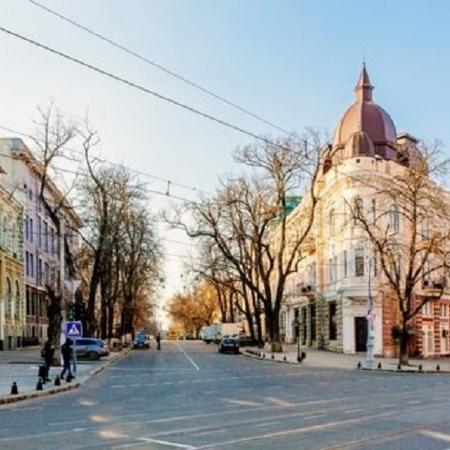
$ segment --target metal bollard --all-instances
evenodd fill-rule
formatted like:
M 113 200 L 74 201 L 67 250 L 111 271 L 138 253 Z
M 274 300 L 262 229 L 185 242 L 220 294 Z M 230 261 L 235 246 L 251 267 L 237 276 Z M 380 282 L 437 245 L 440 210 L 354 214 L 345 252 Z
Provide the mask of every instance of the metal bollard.
M 16 382 L 14 381 L 11 387 L 11 395 L 18 395 L 19 391 L 18 393 L 18 387 Z

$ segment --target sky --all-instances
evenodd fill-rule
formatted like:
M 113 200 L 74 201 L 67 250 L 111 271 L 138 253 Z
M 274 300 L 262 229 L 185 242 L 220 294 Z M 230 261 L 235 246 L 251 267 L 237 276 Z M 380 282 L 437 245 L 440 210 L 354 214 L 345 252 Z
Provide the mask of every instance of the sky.
M 43 4 L 67 16 L 288 130 L 300 132 L 310 125 L 331 134 L 342 114 L 353 101 L 353 90 L 364 58 L 374 87 L 374 100 L 389 112 L 399 132 L 406 131 L 424 140 L 438 139 L 450 146 L 450 48 L 448 34 L 450 2 L 443 0 L 417 1 L 285 0 L 38 0 Z M 81 117 L 88 116 L 102 138 L 98 152 L 108 160 L 208 192 L 215 192 L 219 178 L 240 170 L 230 155 L 235 148 L 251 142 L 251 138 L 97 74 L 0 32 L 0 125 L 29 133 L 38 106 L 53 100 L 68 114 Z M 238 111 L 43 11 L 27 0 L 0 0 L 0 26 L 14 31 L 257 134 L 281 136 L 279 131 Z M 185 284 L 183 273 L 187 255 L 196 251 L 192 245 L 165 241 L 165 287 L 161 294 L 161 302 Z M 154 194 L 150 199 L 150 208 L 155 211 L 169 208 L 178 202 Z M 161 238 L 189 242 L 181 233 L 168 230 L 160 224 Z M 197 199 L 195 190 L 172 187 L 171 193 L 191 199 Z M 154 179 L 149 188 L 165 192 L 167 185 Z M 0 137 L 13 135 L 0 129 Z

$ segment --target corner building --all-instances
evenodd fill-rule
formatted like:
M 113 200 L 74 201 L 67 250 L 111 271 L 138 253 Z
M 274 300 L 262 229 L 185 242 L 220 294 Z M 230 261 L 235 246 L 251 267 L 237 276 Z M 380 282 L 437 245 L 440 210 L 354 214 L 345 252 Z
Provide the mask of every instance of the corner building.
M 320 173 L 317 182 L 318 201 L 311 238 L 304 250 L 306 257 L 302 261 L 298 271 L 288 281 L 280 321 L 285 343 L 295 343 L 298 335 L 303 346 L 351 354 L 366 351 L 367 329 L 367 306 L 370 269 L 374 319 L 374 353 L 388 357 L 397 356 L 398 345 L 392 336 L 392 329 L 397 319 L 397 304 L 382 286 L 379 267 L 375 256 L 370 254 L 367 236 L 351 219 L 348 205 L 357 204 L 366 211 L 376 213 L 379 206 L 369 186 L 352 181 L 357 177 L 367 173 L 371 177 L 388 177 L 394 174 L 401 174 L 405 167 L 414 164 L 420 157 L 417 147 L 418 140 L 408 133 L 398 134 L 394 122 L 386 111 L 373 101 L 373 87 L 364 65 L 355 88 L 356 100 L 345 112 L 337 126 L 333 141 L 322 153 Z M 439 299 L 428 303 L 414 320 L 415 334 L 412 340 L 410 354 L 425 356 L 449 356 L 449 322 L 450 296 L 444 295 Z M 392 230 L 401 238 L 404 232 L 402 218 L 394 212 L 386 217 Z M 302 208 L 308 207 L 305 200 L 289 216 L 289 226 L 295 229 L 296 221 L 302 220 Z M 415 295 L 427 295 L 419 289 Z

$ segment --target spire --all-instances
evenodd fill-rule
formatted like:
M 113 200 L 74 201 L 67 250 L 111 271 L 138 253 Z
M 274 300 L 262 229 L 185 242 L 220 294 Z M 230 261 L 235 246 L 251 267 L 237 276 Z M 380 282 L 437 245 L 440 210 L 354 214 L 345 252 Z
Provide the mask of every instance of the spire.
M 359 102 L 367 102 L 372 101 L 372 91 L 374 87 L 371 84 L 370 79 L 367 72 L 365 62 L 363 62 L 363 66 L 360 74 L 359 79 L 355 88 L 356 95 Z

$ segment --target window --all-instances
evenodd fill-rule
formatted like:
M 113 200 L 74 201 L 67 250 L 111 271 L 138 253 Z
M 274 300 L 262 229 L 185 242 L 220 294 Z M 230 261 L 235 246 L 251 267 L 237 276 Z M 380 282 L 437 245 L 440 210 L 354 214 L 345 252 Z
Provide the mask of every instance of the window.
M 30 253 L 29 256 L 30 261 L 29 268 L 29 275 L 30 277 L 34 277 L 34 255 Z
M 25 270 L 26 276 L 29 276 L 29 254 L 27 250 L 25 253 Z
M 49 267 L 48 263 L 45 263 L 44 266 L 44 276 L 43 274 L 44 282 L 45 284 L 49 284 Z
M 360 277 L 364 276 L 364 250 L 361 248 L 357 248 L 355 251 L 355 276 Z
M 331 259 L 330 257 L 328 261 L 329 265 L 329 282 L 335 282 L 337 277 L 336 271 L 337 267 L 337 257 L 332 257 Z
M 347 250 L 344 250 L 343 255 L 343 261 L 344 273 L 344 277 L 348 277 L 348 264 L 347 257 L 348 259 L 348 254 Z
M 31 217 L 29 220 L 29 238 L 30 242 L 33 242 L 33 220 Z
M 29 189 L 29 200 L 32 201 L 33 199 L 33 193 L 32 189 Z
M 354 217 L 354 223 L 355 225 L 358 224 L 358 220 L 357 219 L 358 217 L 362 217 L 364 212 L 363 201 L 361 197 L 357 196 L 354 200 L 354 204 L 353 209 L 354 209 L 353 213 Z
M 32 314 L 32 310 L 31 297 L 29 289 L 27 289 L 26 292 L 26 311 L 27 315 L 31 315 Z
M 334 236 L 335 234 L 335 210 L 333 209 L 331 209 L 329 213 L 329 234 L 330 236 Z
M 442 317 L 448 317 L 448 305 L 446 304 L 441 304 L 440 311 L 441 318 Z
M 16 294 L 16 300 L 15 311 L 15 315 L 19 320 L 21 315 L 20 313 L 21 301 L 20 289 L 18 281 L 17 280 L 15 284 Z
M 50 252 L 51 254 L 55 254 L 55 241 L 54 243 L 55 235 L 54 231 L 51 227 L 50 232 Z
M 432 303 L 429 301 L 423 305 L 422 308 L 422 314 L 425 316 L 431 316 L 433 315 L 432 310 Z
M 336 340 L 337 338 L 337 317 L 336 310 L 337 310 L 335 301 L 333 301 L 329 303 L 328 313 L 329 311 L 328 319 L 329 317 L 329 340 Z
M 309 276 L 309 281 L 311 285 L 315 285 L 316 283 L 316 263 L 312 263 L 308 266 Z
M 44 222 L 44 249 L 47 253 L 48 251 L 48 226 L 47 222 Z
M 40 248 L 42 245 L 42 222 L 40 217 L 38 217 L 38 232 L 37 230 L 38 236 L 38 247 Z
M 29 220 L 28 215 L 25 215 L 25 234 L 26 240 L 29 240 L 29 225 L 28 227 Z
M 376 222 L 376 201 L 377 200 L 373 199 L 371 201 L 371 211 L 372 221 L 374 225 Z
M 12 288 L 10 279 L 7 276 L 6 280 L 7 288 L 6 307 L 6 311 L 5 313 L 6 317 L 11 318 L 12 314 Z
M 389 223 L 390 229 L 394 232 L 399 232 L 400 226 L 400 217 L 398 208 L 396 205 L 392 205 L 390 209 L 389 218 Z
M 42 284 L 43 279 L 42 268 L 42 259 L 40 258 L 38 259 L 37 272 L 37 283 L 40 287 Z

